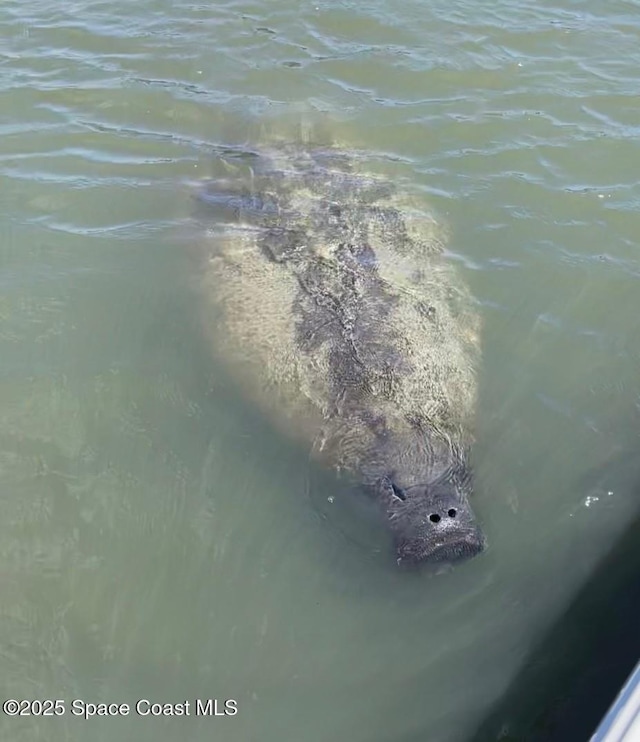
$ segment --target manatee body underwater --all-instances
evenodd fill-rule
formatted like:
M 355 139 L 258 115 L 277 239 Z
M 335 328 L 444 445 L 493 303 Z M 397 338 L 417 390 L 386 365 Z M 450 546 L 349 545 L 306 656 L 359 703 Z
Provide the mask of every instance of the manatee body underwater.
M 313 458 L 366 490 L 377 502 L 394 540 L 398 565 L 446 564 L 477 555 L 486 543 L 468 499 L 473 488 L 469 459 L 473 438 L 480 323 L 466 286 L 444 254 L 444 231 L 430 215 L 395 184 L 360 171 L 361 160 L 336 147 L 278 143 L 265 148 L 229 151 L 218 163 L 221 175 L 199 183 L 196 190 L 198 212 L 206 230 L 197 270 L 206 337 L 242 392 L 268 416 L 276 428 L 304 444 Z

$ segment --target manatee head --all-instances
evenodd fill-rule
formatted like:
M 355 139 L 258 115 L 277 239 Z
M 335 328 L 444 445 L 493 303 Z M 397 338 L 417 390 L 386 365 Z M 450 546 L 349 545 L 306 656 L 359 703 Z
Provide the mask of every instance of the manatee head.
M 484 548 L 485 540 L 469 503 L 466 487 L 455 477 L 443 477 L 434 482 L 403 487 L 394 482 L 393 477 L 385 477 L 379 484 L 389 525 L 395 542 L 398 564 L 405 566 L 416 566 L 423 563 L 439 565 L 457 562 L 470 558 L 480 553 Z

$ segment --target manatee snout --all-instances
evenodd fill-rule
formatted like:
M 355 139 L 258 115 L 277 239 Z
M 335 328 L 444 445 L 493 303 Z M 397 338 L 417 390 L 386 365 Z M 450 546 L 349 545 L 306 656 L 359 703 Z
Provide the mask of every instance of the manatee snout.
M 433 484 L 420 484 L 405 488 L 390 483 L 391 496 L 387 498 L 387 517 L 394 539 L 398 564 L 402 566 L 417 566 L 423 564 L 441 565 L 459 562 L 475 556 L 484 550 L 485 538 L 477 522 L 466 493 L 453 482 L 442 482 Z

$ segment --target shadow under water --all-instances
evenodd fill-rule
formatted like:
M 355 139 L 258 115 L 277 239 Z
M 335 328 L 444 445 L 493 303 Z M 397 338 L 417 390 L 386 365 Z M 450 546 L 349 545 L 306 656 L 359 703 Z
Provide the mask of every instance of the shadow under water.
M 469 742 L 568 742 L 590 738 L 640 658 L 640 516 L 625 532 L 582 589 L 567 610 L 533 651 L 507 693 L 480 727 Z

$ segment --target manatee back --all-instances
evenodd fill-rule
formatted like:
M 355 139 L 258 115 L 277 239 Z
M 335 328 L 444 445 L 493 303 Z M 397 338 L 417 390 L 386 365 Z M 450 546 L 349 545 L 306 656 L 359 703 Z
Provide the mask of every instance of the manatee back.
M 311 452 L 335 467 L 357 472 L 364 456 L 370 458 L 379 437 L 391 434 L 414 445 L 416 429 L 436 431 L 447 444 L 466 446 L 470 441 L 476 390 L 474 370 L 477 362 L 479 323 L 467 289 L 443 252 L 447 233 L 419 203 L 382 179 L 360 172 L 358 160 L 333 147 L 311 148 L 283 145 L 239 157 L 224 166 L 227 172 L 203 185 L 200 196 L 209 230 L 201 276 L 205 330 L 218 358 L 227 366 L 243 390 L 285 432 L 307 442 Z

